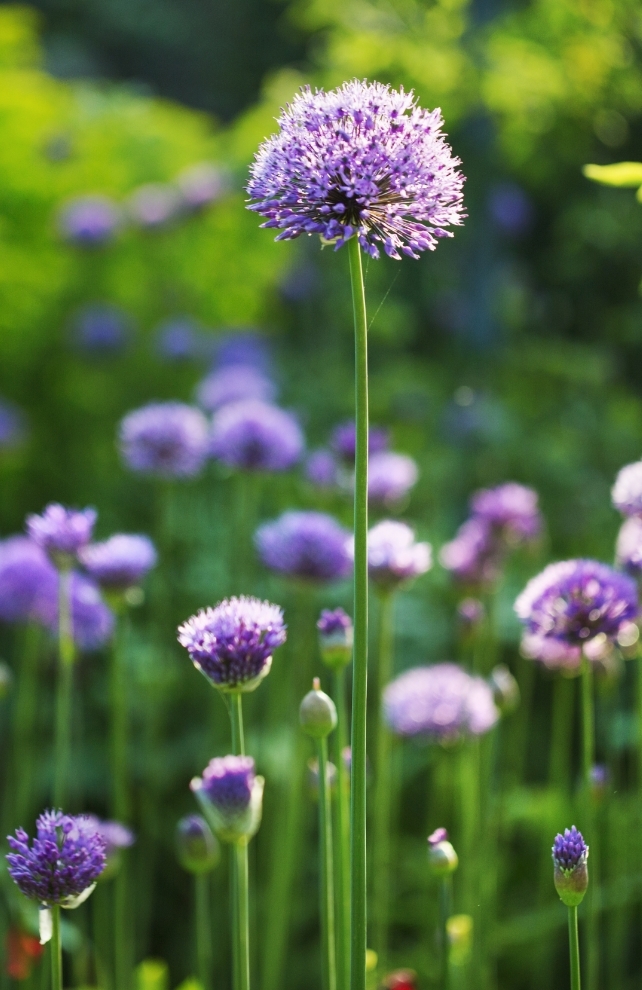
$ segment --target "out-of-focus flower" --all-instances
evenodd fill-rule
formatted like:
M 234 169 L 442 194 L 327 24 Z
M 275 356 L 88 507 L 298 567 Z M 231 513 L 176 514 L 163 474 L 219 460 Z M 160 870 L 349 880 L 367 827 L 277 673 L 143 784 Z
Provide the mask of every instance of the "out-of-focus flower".
M 67 908 L 75 908 L 89 896 L 106 864 L 106 843 L 89 816 L 68 816 L 59 811 L 46 811 L 36 820 L 37 835 L 30 847 L 28 834 L 20 827 L 13 837 L 7 837 L 11 852 L 6 856 L 9 874 L 25 896 L 47 906 L 58 905 Z
M 79 553 L 79 560 L 88 572 L 102 587 L 117 590 L 124 590 L 140 583 L 157 562 L 157 554 L 152 542 L 147 536 L 128 534 L 116 534 L 103 542 L 86 545 Z
M 623 523 L 618 534 L 616 545 L 616 565 L 632 576 L 637 578 L 642 572 L 642 517 L 635 515 L 627 518 Z
M 33 514 L 27 516 L 26 526 L 29 537 L 46 552 L 57 566 L 69 567 L 77 556 L 79 550 L 89 543 L 97 517 L 96 511 L 91 508 L 80 510 L 68 509 L 58 503 L 50 503 L 41 515 Z
M 460 667 L 451 663 L 443 663 L 432 666 L 414 668 L 402 674 L 385 689 L 383 699 L 384 716 L 392 731 L 401 736 L 426 736 L 442 742 L 450 742 L 467 735 L 481 735 L 493 727 L 499 716 L 490 686 L 481 678 L 470 675 Z
M 264 335 L 250 329 L 245 330 L 237 330 L 219 335 L 216 347 L 216 363 L 219 368 L 234 365 L 250 366 L 259 369 L 268 375 L 271 365 L 271 357 L 269 345 Z
M 25 536 L 16 535 L 0 542 L 0 619 L 9 622 L 24 622 L 33 621 L 50 626 L 55 619 L 58 582 L 57 572 L 44 550 L 32 540 Z
M 96 830 L 105 842 L 106 866 L 100 878 L 101 881 L 113 878 L 120 868 L 122 859 L 122 851 L 132 846 L 136 840 L 134 832 L 125 825 L 120 822 L 112 820 L 102 820 L 93 815 L 87 815 L 86 818 L 93 823 Z
M 250 756 L 230 756 L 214 758 L 204 770 L 202 778 L 194 778 L 190 786 L 214 831 L 221 840 L 227 842 L 248 841 L 257 831 L 261 820 L 264 779 L 255 775 L 255 762 Z
M 390 590 L 427 572 L 432 567 L 432 555 L 430 543 L 415 543 L 415 534 L 411 527 L 399 521 L 384 520 L 373 527 L 368 534 L 368 568 L 370 577 L 374 583 L 383 589 Z
M 280 285 L 280 293 L 285 300 L 290 303 L 298 303 L 312 295 L 317 290 L 319 283 L 319 275 L 316 267 L 309 263 L 302 263 L 298 262 L 285 276 Z
M 519 704 L 520 698 L 520 692 L 518 683 L 507 666 L 503 664 L 498 664 L 493 669 L 489 677 L 489 683 L 493 692 L 493 696 L 496 706 L 502 714 L 508 714 L 516 709 Z
M 511 544 L 517 544 L 532 539 L 538 535 L 541 529 L 542 521 L 538 506 L 538 495 L 534 490 L 519 484 L 510 482 L 491 489 L 483 489 L 472 495 L 471 506 L 474 516 L 486 522 Z
M 391 507 L 405 498 L 417 482 L 419 474 L 417 464 L 410 456 L 389 451 L 384 451 L 371 456 L 369 463 L 368 486 L 368 497 L 370 502 L 386 507 Z
M 213 456 L 230 467 L 247 470 L 284 471 L 292 467 L 300 458 L 304 449 L 304 437 L 298 422 L 294 415 L 276 406 L 254 399 L 246 399 L 223 406 L 215 414 L 212 422 L 210 442 L 210 451 Z
M 599 801 L 604 797 L 610 782 L 610 772 L 608 766 L 604 764 L 596 764 L 591 767 L 590 776 L 591 790 L 593 798 Z
M 319 581 L 333 581 L 347 576 L 353 567 L 349 547 L 350 534 L 331 516 L 313 511 L 287 511 L 275 520 L 261 525 L 255 535 L 255 542 L 260 558 L 267 567 L 280 573 L 294 577 Z
M 552 850 L 554 869 L 554 881 L 556 889 L 563 903 L 568 906 L 576 906 L 582 901 L 588 886 L 588 869 L 587 864 L 589 849 L 581 834 L 574 825 L 569 829 L 565 829 L 564 833 L 556 836 Z
M 276 384 L 258 368 L 251 365 L 238 365 L 226 365 L 212 372 L 198 384 L 196 395 L 198 404 L 207 411 L 214 412 L 224 405 L 241 400 L 253 399 L 271 403 L 277 396 Z
M 128 414 L 121 421 L 119 433 L 120 448 L 127 466 L 136 471 L 166 477 L 180 477 L 193 476 L 199 472 L 207 456 L 209 427 L 206 419 L 202 412 L 194 407 L 177 402 L 151 403 Z
M 178 641 L 186 648 L 193 663 L 218 689 L 225 691 L 252 691 L 270 670 L 273 651 L 286 641 L 286 630 L 281 609 L 276 605 L 253 598 L 241 596 L 225 600 L 215 607 L 202 610 L 179 627 Z
M 6 973 L 12 980 L 21 981 L 27 980 L 31 974 L 34 962 L 39 959 L 45 949 L 36 937 L 15 927 L 11 927 L 7 933 L 5 946 L 6 950 Z
M 117 231 L 121 218 L 120 210 L 111 199 L 100 195 L 79 196 L 65 205 L 59 214 L 59 229 L 62 236 L 71 243 L 81 247 L 99 247 L 111 241 Z
M 412 970 L 403 969 L 392 972 L 385 977 L 382 984 L 382 990 L 417 990 L 417 974 Z
M 339 471 L 337 463 L 331 451 L 326 449 L 318 449 L 310 454 L 305 463 L 305 474 L 307 479 L 316 487 L 322 489 L 330 489 L 336 487 L 339 482 Z
M 454 539 L 442 546 L 439 556 L 441 564 L 452 573 L 455 578 L 466 584 L 476 584 L 490 583 L 497 577 L 499 565 L 497 559 L 491 529 L 485 520 L 472 517 L 461 525 Z
M 109 641 L 114 631 L 114 615 L 102 599 L 99 589 L 94 581 L 79 573 L 72 572 L 70 578 L 71 610 L 71 624 L 74 643 L 81 650 L 90 652 L 99 649 Z M 54 619 L 50 623 L 50 628 L 55 632 L 58 628 L 58 592 L 49 606 Z
M 642 460 L 625 466 L 619 471 L 612 489 L 612 500 L 614 507 L 620 511 L 623 515 L 630 516 L 642 514 Z
M 435 250 L 439 238 L 453 235 L 445 228 L 461 224 L 463 218 L 462 175 L 441 130 L 443 121 L 439 110 L 429 112 L 417 107 L 414 96 L 381 84 L 353 80 L 330 92 L 304 88 L 278 118 L 280 131 L 262 143 L 251 169 L 248 193 L 254 202 L 248 207 L 266 218 L 263 226 L 278 230 L 277 240 L 292 239 L 304 234 L 316 234 L 340 248 L 355 234 L 363 250 L 377 259 L 380 246 L 391 257 L 399 259 L 402 254 L 415 258 L 424 250 Z
M 456 852 L 448 838 L 448 831 L 444 828 L 438 828 L 427 838 L 428 846 L 428 854 L 429 864 L 433 873 L 438 877 L 442 877 L 453 873 L 458 867 L 458 857 Z
M 220 859 L 220 848 L 217 840 L 205 819 L 201 815 L 192 814 L 183 818 L 178 822 L 176 830 L 176 845 L 179 862 L 184 869 L 197 875 L 209 872 L 217 865 Z
M 181 194 L 184 208 L 193 211 L 198 211 L 220 198 L 227 188 L 226 176 L 220 169 L 209 163 L 203 162 L 189 167 L 181 172 L 177 179 L 177 184 Z
M 331 447 L 346 466 L 354 466 L 356 451 L 356 426 L 353 420 L 339 424 L 334 430 L 331 437 Z M 388 431 L 384 428 L 372 424 L 369 428 L 368 445 L 369 455 L 380 454 L 388 449 L 389 439 Z
M 156 351 L 160 358 L 169 362 L 181 362 L 188 361 L 201 357 L 203 347 L 199 327 L 193 319 L 187 316 L 175 316 L 162 323 L 156 330 L 154 342 Z
M 467 627 L 473 627 L 478 625 L 485 617 L 485 609 L 483 604 L 479 599 L 472 597 L 466 597 L 460 601 L 457 607 L 457 613 L 463 625 Z
M 19 447 L 25 438 L 26 432 L 23 414 L 15 405 L 4 400 L 0 400 L 0 452 L 3 450 L 10 450 Z
M 527 232 L 533 220 L 533 207 L 531 201 L 521 187 L 514 183 L 504 182 L 498 184 L 492 189 L 489 200 L 489 210 L 492 218 L 504 233 L 514 237 Z
M 334 610 L 323 610 L 317 624 L 317 628 L 319 632 L 319 642 L 322 659 L 329 667 L 343 667 L 351 661 L 354 637 L 353 622 L 341 607 Z
M 117 307 L 99 303 L 85 306 L 74 315 L 71 329 L 73 345 L 83 354 L 95 358 L 111 356 L 122 352 L 128 342 L 129 322 L 126 314 Z
M 182 206 L 182 200 L 178 190 L 169 184 L 157 183 L 150 183 L 141 186 L 132 193 L 127 204 L 128 212 L 132 220 L 141 227 L 148 230 L 160 229 L 176 219 Z
M 551 670 L 558 670 L 577 671 L 581 665 L 582 659 L 582 648 L 548 636 L 524 634 L 520 646 L 520 652 L 526 658 L 540 661 L 546 667 Z

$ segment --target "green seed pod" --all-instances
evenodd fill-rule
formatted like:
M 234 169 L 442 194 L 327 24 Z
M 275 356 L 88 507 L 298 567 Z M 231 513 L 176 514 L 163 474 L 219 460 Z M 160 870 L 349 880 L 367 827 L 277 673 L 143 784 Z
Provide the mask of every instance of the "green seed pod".
M 320 680 L 316 677 L 313 682 L 313 688 L 302 700 L 299 711 L 300 724 L 304 732 L 314 738 L 325 738 L 333 731 L 337 724 L 337 714 L 335 704 L 329 696 L 320 690 Z

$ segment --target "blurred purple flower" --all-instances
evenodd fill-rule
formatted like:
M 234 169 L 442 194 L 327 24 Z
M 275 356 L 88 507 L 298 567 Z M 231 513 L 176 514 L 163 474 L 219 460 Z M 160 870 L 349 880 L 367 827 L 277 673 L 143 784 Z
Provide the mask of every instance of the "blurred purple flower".
M 209 425 L 203 413 L 196 408 L 178 402 L 150 403 L 127 414 L 121 422 L 119 431 L 120 449 L 127 466 L 136 471 L 167 477 L 178 477 L 193 476 L 199 472 L 207 456 Z
M 500 716 L 494 702 L 492 689 L 482 678 L 472 676 L 460 667 L 451 663 L 442 663 L 428 667 L 419 667 L 407 671 L 386 687 L 383 698 L 384 716 L 392 731 L 401 736 L 427 736 L 443 742 L 453 741 L 462 736 L 483 734 L 495 724 Z
M 85 818 L 93 824 L 95 829 L 104 841 L 106 854 L 108 859 L 122 849 L 131 847 L 135 842 L 135 835 L 133 831 L 125 825 L 118 821 L 112 820 L 103 820 L 94 815 L 86 815 Z
M 490 526 L 485 520 L 473 517 L 465 521 L 460 527 L 454 539 L 442 546 L 439 556 L 442 566 L 451 572 L 455 578 L 464 583 L 475 584 L 490 582 L 496 578 L 498 571 L 498 565 Z
M 58 580 L 57 572 L 44 550 L 32 540 L 25 536 L 15 535 L 0 542 L 0 619 L 9 622 L 21 622 L 34 621 L 49 626 L 55 621 Z
M 576 670 L 580 667 L 582 660 L 582 650 L 580 646 L 572 645 L 557 639 L 540 635 L 524 634 L 520 646 L 520 652 L 525 658 L 539 661 L 547 668 L 551 670 L 565 669 L 570 670 Z
M 616 565 L 634 577 L 638 577 L 642 572 L 642 516 L 630 516 L 623 523 L 618 534 L 616 545 Z
M 489 489 L 483 489 L 476 492 L 471 499 L 471 507 L 473 514 L 493 527 L 512 545 L 535 538 L 541 531 L 542 521 L 538 506 L 538 495 L 533 489 L 511 482 Z
M 297 303 L 307 298 L 317 290 L 319 281 L 318 271 L 311 263 L 297 263 L 287 274 L 281 283 L 280 290 L 282 296 L 288 303 Z
M 349 546 L 350 535 L 332 516 L 314 511 L 286 511 L 278 519 L 261 525 L 255 535 L 255 544 L 262 562 L 271 569 L 288 576 L 319 581 L 333 581 L 347 576 L 352 568 Z
M 192 360 L 201 357 L 203 348 L 201 337 L 197 323 L 191 318 L 187 316 L 176 316 L 165 321 L 156 329 L 154 343 L 156 352 L 161 359 L 171 362 L 180 362 Z
M 368 568 L 370 577 L 374 583 L 384 589 L 392 590 L 402 583 L 426 573 L 432 567 L 432 555 L 430 543 L 415 543 L 415 534 L 411 527 L 400 521 L 384 520 L 376 525 L 369 531 L 367 548 L 368 556 Z
M 59 218 L 59 229 L 65 239 L 81 247 L 96 247 L 108 243 L 115 234 L 120 222 L 120 211 L 112 199 L 99 195 L 86 195 L 70 201 L 62 208 Z
M 157 183 L 150 183 L 141 186 L 132 193 L 128 202 L 128 211 L 133 221 L 143 228 L 150 230 L 160 229 L 176 219 L 182 206 L 182 200 L 178 190 L 169 184 Z
M 491 191 L 489 199 L 489 208 L 491 216 L 497 225 L 502 231 L 510 236 L 518 236 L 528 231 L 533 221 L 533 207 L 531 201 L 521 187 L 514 183 L 504 182 L 496 185 Z
M 407 455 L 385 451 L 371 456 L 369 464 L 368 487 L 368 497 L 370 502 L 385 507 L 392 507 L 405 498 L 416 483 L 419 475 L 417 464 L 412 458 Z
M 466 626 L 475 626 L 485 618 L 485 609 L 483 603 L 478 599 L 474 597 L 466 597 L 460 601 L 457 607 L 457 612 L 459 617 Z
M 75 347 L 80 351 L 90 356 L 95 357 L 107 356 L 119 353 L 123 350 L 127 342 L 129 326 L 127 315 L 118 307 L 101 304 L 92 304 L 83 308 L 75 315 L 72 325 L 72 337 Z
M 612 489 L 612 500 L 614 507 L 626 516 L 630 516 L 642 514 L 642 460 L 625 466 L 619 471 Z
M 219 336 L 216 348 L 216 365 L 221 368 L 231 365 L 251 366 L 262 371 L 267 375 L 271 365 L 271 357 L 268 342 L 265 336 L 252 330 L 236 330 Z
M 292 467 L 301 457 L 304 447 L 304 436 L 294 415 L 276 406 L 254 399 L 247 399 L 225 405 L 216 412 L 212 422 L 210 442 L 210 454 L 229 467 L 247 470 L 283 471 Z
M 332 453 L 326 449 L 318 449 L 310 454 L 305 463 L 305 474 L 307 479 L 315 486 L 322 489 L 329 489 L 337 486 L 339 479 L 338 466 Z
M 90 652 L 101 648 L 110 640 L 114 629 L 114 615 L 102 599 L 99 588 L 92 580 L 77 572 L 71 572 L 71 621 L 74 643 L 81 650 Z M 49 627 L 55 632 L 58 628 L 58 592 L 56 587 L 56 595 L 49 605 L 53 617 Z
M 197 211 L 207 206 L 221 197 L 226 190 L 227 184 L 226 175 L 219 169 L 210 163 L 204 162 L 189 167 L 180 173 L 177 180 L 177 184 L 183 200 L 183 206 L 189 210 Z
M 356 450 L 356 427 L 354 421 L 347 421 L 338 425 L 333 431 L 331 437 L 331 446 L 340 459 L 348 466 L 354 467 Z M 369 429 L 368 445 L 369 455 L 379 454 L 387 450 L 389 442 L 389 433 L 385 428 L 371 425 Z
M 26 434 L 24 419 L 20 410 L 14 405 L 4 400 L 0 400 L 0 451 L 18 448 L 25 438 Z
M 276 384 L 258 368 L 250 365 L 226 365 L 208 374 L 198 385 L 196 397 L 199 405 L 207 411 L 214 412 L 224 405 L 240 400 L 251 399 L 272 402 L 277 396 Z
M 77 556 L 79 550 L 89 543 L 97 517 L 96 511 L 91 508 L 80 510 L 68 509 L 57 503 L 50 503 L 41 515 L 31 514 L 26 518 L 26 529 L 31 539 L 46 551 L 55 563 L 66 566 Z
M 79 553 L 79 560 L 91 576 L 104 588 L 124 590 L 140 583 L 157 562 L 157 554 L 152 542 L 147 536 L 130 534 L 115 534 L 106 541 L 87 545 Z

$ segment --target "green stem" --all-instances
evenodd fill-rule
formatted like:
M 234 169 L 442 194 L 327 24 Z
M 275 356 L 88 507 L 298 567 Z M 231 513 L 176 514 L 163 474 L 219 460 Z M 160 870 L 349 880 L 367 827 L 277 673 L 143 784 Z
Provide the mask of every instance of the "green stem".
M 336 828 L 337 836 L 335 863 L 336 912 L 337 980 L 339 990 L 349 990 L 349 931 L 350 909 L 349 861 L 349 778 L 343 755 L 347 742 L 347 718 L 345 694 L 345 667 L 334 669 L 334 699 L 337 710 L 337 728 L 335 734 L 335 762 L 337 770 Z
M 328 785 L 328 777 L 327 738 L 317 739 L 317 748 L 319 783 L 319 835 L 320 857 L 320 908 L 323 955 L 323 985 L 326 990 L 337 990 L 337 977 L 334 904 L 333 851 L 332 834 L 331 803 L 330 789 Z
M 52 919 L 52 935 L 50 953 L 51 951 L 51 990 L 63 990 L 62 969 L 62 952 L 60 926 L 60 905 L 55 905 L 51 907 Z
M 248 932 L 242 930 L 243 916 L 241 900 L 241 890 L 243 879 L 240 869 L 239 843 L 235 843 L 231 864 L 232 943 L 233 949 L 233 985 L 236 990 L 246 990 L 243 983 L 245 965 L 243 951 L 243 938 L 248 944 Z M 232 742 L 232 750 L 235 755 L 244 755 L 244 735 L 242 705 L 242 693 L 237 691 L 228 695 Z M 247 844 L 245 850 L 245 870 L 247 874 Z M 246 905 L 245 914 L 245 923 L 249 925 Z M 247 978 L 249 986 L 249 954 L 247 961 L 248 973 Z
M 129 792 L 128 765 L 128 705 L 125 657 L 125 642 L 127 631 L 127 620 L 124 615 L 119 618 L 111 654 L 110 679 L 111 726 L 111 782 L 112 788 L 111 803 L 113 816 L 116 820 L 127 823 L 131 816 L 131 804 Z M 115 980 L 118 990 L 129 990 L 131 984 L 133 935 L 128 893 L 129 867 L 129 856 L 124 852 L 119 872 L 114 881 L 113 927 L 114 937 L 114 962 Z
M 71 748 L 73 668 L 75 656 L 73 637 L 71 606 L 71 571 L 64 570 L 59 573 L 59 672 L 57 688 L 56 714 L 55 763 L 54 792 L 53 799 L 55 808 L 62 808 L 66 802 L 68 791 L 69 768 Z
M 598 921 L 596 906 L 598 847 L 598 837 L 595 827 L 591 789 L 591 773 L 595 760 L 594 724 L 593 670 L 590 661 L 584 658 L 581 679 L 582 725 L 582 756 L 583 802 L 586 834 L 591 848 L 593 867 L 593 882 L 587 893 L 587 909 L 586 913 L 587 933 L 586 943 L 587 951 L 587 980 L 588 990 L 597 990 L 599 966 Z
M 242 706 L 242 696 L 241 692 L 236 691 L 229 694 L 229 707 L 231 724 L 232 740 L 232 749 L 234 754 L 239 755 L 244 755 L 245 751 Z
M 249 924 L 249 882 L 248 859 L 248 845 L 247 840 L 243 839 L 234 844 L 236 864 L 236 871 L 237 893 L 236 897 L 237 913 L 238 961 L 238 990 L 249 990 L 250 984 Z
M 351 990 L 365 990 L 366 980 L 367 919 L 366 821 L 366 726 L 367 702 L 368 599 L 367 540 L 368 518 L 368 380 L 367 357 L 367 322 L 361 252 L 355 235 L 348 242 L 354 316 L 355 344 L 355 411 L 356 433 L 354 518 L 354 633 L 352 723 L 351 828 Z
M 448 990 L 449 984 L 449 940 L 447 926 L 448 920 L 452 914 L 453 890 L 452 874 L 442 877 L 440 885 L 440 940 L 441 962 L 441 980 L 442 990 Z
M 581 990 L 580 977 L 580 959 L 579 946 L 578 927 L 577 906 L 572 907 L 568 907 L 568 924 L 569 938 L 570 960 L 570 984 L 571 990 Z
M 390 894 L 391 820 L 393 784 L 391 770 L 391 735 L 381 716 L 381 699 L 385 685 L 391 680 L 393 664 L 394 634 L 393 618 L 394 600 L 392 593 L 384 593 L 380 599 L 379 651 L 376 687 L 376 728 L 373 856 L 373 885 L 374 947 L 383 970 L 387 969 L 387 958 Z
M 587 805 L 590 803 L 591 779 L 591 773 L 594 763 L 594 711 L 593 688 L 593 673 L 590 661 L 584 658 L 581 679 L 582 703 L 582 768 L 583 784 Z
M 198 979 L 203 990 L 210 990 L 212 957 L 211 946 L 210 890 L 211 873 L 207 872 L 195 876 L 196 943 Z
M 553 695 L 551 741 L 549 761 L 549 784 L 554 787 L 565 789 L 568 782 L 568 768 L 571 762 L 571 755 L 570 751 L 572 736 L 573 723 L 572 719 L 573 711 L 574 683 L 568 678 L 560 675 L 556 677 L 553 683 Z
M 24 644 L 19 668 L 16 704 L 13 729 L 15 764 L 15 819 L 17 824 L 22 824 L 28 820 L 31 804 L 33 781 L 35 723 L 38 704 L 38 671 L 39 649 L 41 642 L 41 631 L 38 625 L 31 623 L 24 630 Z

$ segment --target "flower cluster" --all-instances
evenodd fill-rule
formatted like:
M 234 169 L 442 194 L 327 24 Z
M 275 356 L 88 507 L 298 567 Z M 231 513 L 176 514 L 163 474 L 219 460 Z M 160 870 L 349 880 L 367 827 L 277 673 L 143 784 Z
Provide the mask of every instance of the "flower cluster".
M 287 511 L 276 520 L 261 525 L 255 535 L 255 543 L 263 563 L 271 569 L 288 576 L 317 581 L 330 581 L 345 577 L 351 572 L 352 564 L 349 548 L 350 534 L 331 516 L 313 511 Z
M 58 503 L 50 503 L 41 515 L 32 514 L 27 517 L 26 526 L 30 538 L 51 556 L 55 563 L 70 565 L 81 549 L 89 543 L 97 517 L 95 510 L 89 508 L 81 511 L 67 509 Z
M 271 402 L 276 398 L 277 390 L 275 383 L 260 369 L 251 365 L 231 364 L 222 366 L 209 374 L 198 386 L 196 396 L 198 404 L 207 411 L 212 412 L 229 403 L 249 399 Z
M 177 402 L 151 403 L 126 415 L 120 425 L 120 450 L 127 465 L 134 471 L 168 477 L 192 476 L 198 473 L 207 457 L 209 428 L 206 418 L 199 409 Z
M 121 221 L 121 213 L 115 203 L 105 196 L 89 195 L 76 198 L 65 205 L 60 212 L 58 221 L 60 233 L 67 241 L 81 247 L 99 247 L 109 242 L 116 233 Z
M 554 868 L 554 881 L 556 889 L 563 903 L 570 907 L 574 907 L 581 903 L 588 886 L 588 873 L 587 864 L 589 849 L 581 834 L 574 825 L 569 829 L 565 829 L 563 834 L 557 834 L 552 849 Z
M 415 543 L 415 533 L 407 524 L 398 521 L 384 520 L 369 531 L 367 548 L 369 573 L 373 582 L 382 589 L 390 590 L 404 582 L 415 578 L 428 571 L 432 565 L 431 546 L 427 543 Z
M 297 420 L 292 414 L 278 407 L 256 399 L 247 399 L 223 405 L 216 413 L 212 423 L 210 443 L 210 454 L 229 467 L 247 470 L 283 471 L 293 466 L 301 457 L 304 447 L 304 437 Z
M 331 436 L 331 448 L 343 463 L 350 467 L 354 467 L 356 451 L 356 424 L 351 420 L 338 424 L 334 429 Z M 386 451 L 389 444 L 389 435 L 387 429 L 374 425 L 370 425 L 368 436 L 368 450 L 370 456 Z
M 193 778 L 191 788 L 218 837 L 226 842 L 247 841 L 257 830 L 260 824 L 262 808 L 263 778 L 256 776 L 254 760 L 249 756 L 230 756 L 212 759 L 203 772 L 202 778 Z
M 10 622 L 36 621 L 44 625 L 51 625 L 55 619 L 58 584 L 58 575 L 53 565 L 42 548 L 26 536 L 16 535 L 0 542 L 0 619 Z
M 642 514 L 642 460 L 623 467 L 618 474 L 612 490 L 612 498 L 613 504 L 624 516 L 636 516 Z
M 148 537 L 140 535 L 116 534 L 104 542 L 86 545 L 79 553 L 79 559 L 89 574 L 103 587 L 116 590 L 124 590 L 140 583 L 157 562 L 157 555 L 153 544 Z
M 642 517 L 635 515 L 626 518 L 619 531 L 616 543 L 616 565 L 634 577 L 639 577 L 642 572 Z
M 492 689 L 482 678 L 472 676 L 460 667 L 451 663 L 443 663 L 428 667 L 419 667 L 406 671 L 385 688 L 383 700 L 384 716 L 392 731 L 401 736 L 425 736 L 443 742 L 453 741 L 462 736 L 483 734 L 495 724 L 500 716 L 494 702 Z

